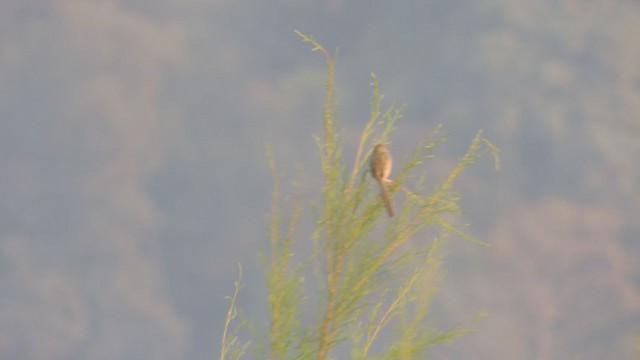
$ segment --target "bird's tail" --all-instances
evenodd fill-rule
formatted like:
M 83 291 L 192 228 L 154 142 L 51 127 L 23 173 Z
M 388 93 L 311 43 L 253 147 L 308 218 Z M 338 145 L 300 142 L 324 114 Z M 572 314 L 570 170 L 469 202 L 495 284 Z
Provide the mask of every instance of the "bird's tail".
M 394 215 L 393 205 L 390 198 L 388 191 L 383 181 L 382 180 L 378 180 L 378 182 L 382 199 L 388 213 L 389 217 L 393 217 Z

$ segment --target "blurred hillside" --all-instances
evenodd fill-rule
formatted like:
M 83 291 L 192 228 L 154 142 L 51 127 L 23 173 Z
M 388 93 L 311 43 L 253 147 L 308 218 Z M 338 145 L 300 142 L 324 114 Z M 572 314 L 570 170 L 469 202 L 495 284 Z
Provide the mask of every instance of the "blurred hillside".
M 284 176 L 292 179 L 298 165 L 305 171 L 303 195 L 312 200 L 320 172 L 311 133 L 319 133 L 325 63 L 293 34 L 294 29 L 310 34 L 329 49 L 339 47 L 337 78 L 338 104 L 349 156 L 368 114 L 370 71 L 378 75 L 386 100 L 408 104 L 390 145 L 398 163 L 439 123 L 450 138 L 424 166 L 434 187 L 463 151 L 478 128 L 502 150 L 502 170 L 496 174 L 488 160 L 471 166 L 458 183 L 471 232 L 493 245 L 485 249 L 457 239 L 450 243 L 446 280 L 433 315 L 444 325 L 466 321 L 483 309 L 490 315 L 478 324 L 477 333 L 459 338 L 452 346 L 438 349 L 452 359 L 632 359 L 632 335 L 640 329 L 640 86 L 640 3 L 626 0 L 560 1 L 493 0 L 475 1 L 255 1 L 157 0 L 52 2 L 27 0 L 0 3 L 0 164 L 0 359 L 207 359 L 215 356 L 238 261 L 244 263 L 247 285 L 239 300 L 247 315 L 265 320 L 264 284 L 255 256 L 267 246 L 265 215 L 269 209 L 271 179 L 265 165 L 264 144 L 271 143 Z

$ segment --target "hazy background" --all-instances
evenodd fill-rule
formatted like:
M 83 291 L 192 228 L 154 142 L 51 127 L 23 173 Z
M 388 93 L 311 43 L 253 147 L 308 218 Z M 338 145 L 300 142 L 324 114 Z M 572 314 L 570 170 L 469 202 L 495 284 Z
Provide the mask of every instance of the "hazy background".
M 632 337 L 640 325 L 640 2 L 629 0 L 340 1 L 247 1 L 167 0 L 87 1 L 1 0 L 0 11 L 0 359 L 217 359 L 222 325 L 238 262 L 244 263 L 246 285 L 238 304 L 261 325 L 266 322 L 263 278 L 256 253 L 266 250 L 271 179 L 265 165 L 264 143 L 271 143 L 284 176 L 293 179 L 297 165 L 304 170 L 304 199 L 314 200 L 319 167 L 311 134 L 320 134 L 324 62 L 293 34 L 294 28 L 313 36 L 330 50 L 339 47 L 336 94 L 349 153 L 368 115 L 370 72 L 378 73 L 385 99 L 408 104 L 399 128 L 390 139 L 395 160 L 401 162 L 416 143 L 442 122 L 450 140 L 438 149 L 436 159 L 423 165 L 433 185 L 446 174 L 478 128 L 502 150 L 503 169 L 496 174 L 489 159 L 472 165 L 458 183 L 471 232 L 493 245 L 486 249 L 458 239 L 450 242 L 446 281 L 434 310 L 442 326 L 464 322 L 484 309 L 490 315 L 478 324 L 477 331 L 437 350 L 454 359 L 629 359 L 634 357 Z

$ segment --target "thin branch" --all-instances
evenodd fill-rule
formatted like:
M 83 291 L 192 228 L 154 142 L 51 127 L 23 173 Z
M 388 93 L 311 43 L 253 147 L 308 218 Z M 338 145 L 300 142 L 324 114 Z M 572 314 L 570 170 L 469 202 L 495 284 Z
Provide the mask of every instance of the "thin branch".
M 377 337 L 378 334 L 386 323 L 388 322 L 393 315 L 395 310 L 399 307 L 400 303 L 406 296 L 409 292 L 420 273 L 416 268 L 413 274 L 408 283 L 402 290 L 402 291 L 394 301 L 389 307 L 385 313 L 381 318 L 377 324 L 375 329 L 371 335 L 368 339 L 363 349 L 362 356 L 363 359 L 366 358 L 368 352 L 373 342 Z
M 242 286 L 241 284 L 242 276 L 242 266 L 238 263 L 238 278 L 235 283 L 234 288 L 234 293 L 230 300 L 230 305 L 226 316 L 225 321 L 221 343 L 220 360 L 224 360 L 228 352 L 237 339 L 233 338 L 229 344 L 227 344 L 227 336 L 229 327 L 231 320 L 235 318 L 237 314 L 235 304 L 238 293 Z
M 373 125 L 380 115 L 380 100 L 381 98 L 379 90 L 379 83 L 377 77 L 374 73 L 370 74 L 372 81 L 373 91 L 371 103 L 370 116 L 362 132 L 357 149 L 349 184 L 345 191 L 350 192 L 352 189 L 360 167 L 360 159 L 362 155 L 364 144 L 369 136 L 372 132 Z

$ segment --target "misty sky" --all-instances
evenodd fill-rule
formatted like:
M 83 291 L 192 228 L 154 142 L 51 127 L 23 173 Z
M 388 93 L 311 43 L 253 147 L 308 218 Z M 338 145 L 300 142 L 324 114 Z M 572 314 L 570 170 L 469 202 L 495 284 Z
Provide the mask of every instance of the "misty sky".
M 0 298 L 0 359 L 216 359 L 222 326 L 239 263 L 245 268 L 245 285 L 238 304 L 260 326 L 266 326 L 266 292 L 257 254 L 267 251 L 271 180 L 266 164 L 265 144 L 271 144 L 286 185 L 301 174 L 301 193 L 307 204 L 317 200 L 321 172 L 312 134 L 320 134 L 325 67 L 322 57 L 294 34 L 295 29 L 311 35 L 328 49 L 339 49 L 336 79 L 337 102 L 347 158 L 352 155 L 369 110 L 371 72 L 377 73 L 386 104 L 406 102 L 406 110 L 389 142 L 395 160 L 407 159 L 413 147 L 441 123 L 448 139 L 423 166 L 432 185 L 443 179 L 479 129 L 501 149 L 502 170 L 496 173 L 489 157 L 469 167 L 456 185 L 462 194 L 463 222 L 470 224 L 469 231 L 492 245 L 486 249 L 455 238 L 449 243 L 445 280 L 434 307 L 434 319 L 446 326 L 467 321 L 483 310 L 489 314 L 469 333 L 437 352 L 451 358 L 506 359 L 627 359 L 634 356 L 633 337 L 640 329 L 640 82 L 640 4 L 633 1 L 594 0 L 370 1 L 209 1 L 205 0 L 59 1 L 23 0 L 0 3 Z

